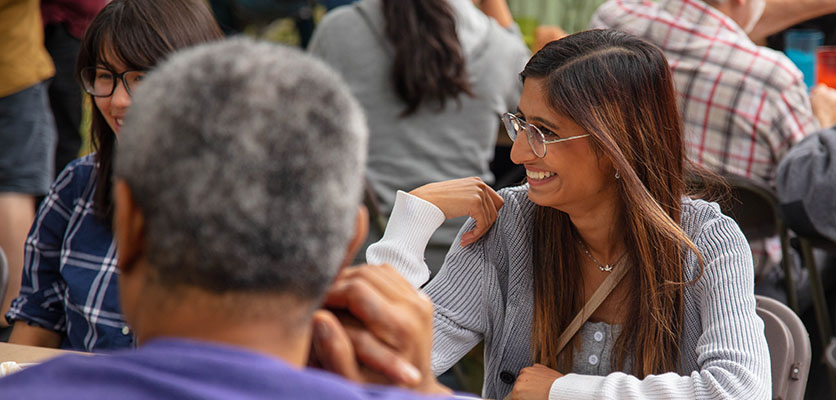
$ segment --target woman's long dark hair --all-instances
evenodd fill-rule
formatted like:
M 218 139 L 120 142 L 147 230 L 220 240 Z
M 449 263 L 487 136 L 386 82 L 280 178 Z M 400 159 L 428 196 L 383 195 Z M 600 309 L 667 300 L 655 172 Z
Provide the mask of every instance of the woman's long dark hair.
M 109 62 L 119 61 L 130 70 L 149 70 L 173 52 L 196 44 L 219 39 L 223 36 L 211 12 L 203 0 L 114 0 L 103 8 L 92 21 L 85 33 L 81 43 L 75 75 L 81 80 L 81 70 L 86 67 L 101 65 L 113 70 Z M 101 221 L 109 226 L 113 207 L 111 195 L 112 187 L 112 167 L 114 147 L 116 136 L 95 104 L 91 100 L 91 145 L 96 154 L 97 188 L 94 197 L 94 209 Z
M 472 95 L 463 49 L 457 37 L 455 15 L 446 0 L 383 0 L 383 14 L 386 22 L 385 31 L 387 37 L 394 47 L 395 54 L 391 72 L 396 94 L 407 104 L 401 116 L 407 116 L 415 112 L 422 103 L 429 101 L 436 101 L 442 109 L 448 99 L 454 99 L 462 93 Z
M 600 157 L 609 157 L 621 178 L 617 179 L 620 219 L 616 224 L 628 250 L 629 271 L 624 280 L 630 283 L 624 310 L 628 317 L 614 347 L 614 368 L 622 368 L 626 357 L 633 357 L 633 375 L 643 378 L 648 375 L 674 371 L 679 360 L 682 329 L 685 249 L 694 252 L 702 265 L 702 258 L 695 246 L 680 226 L 682 198 L 688 192 L 684 176 L 688 167 L 671 71 L 662 52 L 655 46 L 628 34 L 606 29 L 578 33 L 549 44 L 532 57 L 521 75 L 523 79 L 541 79 L 551 109 L 571 119 L 591 135 L 592 146 Z M 534 311 L 532 329 L 532 356 L 535 361 L 565 372 L 571 371 L 573 347 L 579 345 L 578 338 L 558 354 L 556 340 L 583 305 L 583 287 L 580 267 L 582 254 L 576 243 L 581 239 L 566 213 L 552 208 L 537 206 L 534 234 Z

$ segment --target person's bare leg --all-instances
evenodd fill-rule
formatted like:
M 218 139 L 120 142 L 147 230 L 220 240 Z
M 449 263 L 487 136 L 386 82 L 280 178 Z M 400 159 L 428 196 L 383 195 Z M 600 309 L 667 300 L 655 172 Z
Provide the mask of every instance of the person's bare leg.
M 35 217 L 35 201 L 33 196 L 24 194 L 12 193 L 0 193 L 0 245 L 6 256 L 9 266 L 9 278 L 5 295 L 0 308 L 0 327 L 8 326 L 4 316 L 8 310 L 13 299 L 17 296 L 20 289 L 22 271 L 24 260 L 24 244 Z

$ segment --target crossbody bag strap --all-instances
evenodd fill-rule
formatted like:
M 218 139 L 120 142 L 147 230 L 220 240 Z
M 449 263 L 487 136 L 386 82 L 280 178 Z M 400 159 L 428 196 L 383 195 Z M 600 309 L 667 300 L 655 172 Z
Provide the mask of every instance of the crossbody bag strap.
M 624 277 L 630 264 L 626 263 L 622 268 L 613 268 L 613 272 L 609 275 L 594 293 L 590 299 L 573 319 L 568 326 L 558 338 L 557 354 L 559 354 L 580 328 L 603 302 Z M 512 395 L 510 392 L 503 400 L 510 400 Z
M 625 276 L 630 263 L 626 263 L 620 268 L 613 268 L 612 272 L 604 281 L 594 293 L 590 299 L 578 313 L 558 338 L 556 354 L 559 354 L 581 327 L 597 309 Z

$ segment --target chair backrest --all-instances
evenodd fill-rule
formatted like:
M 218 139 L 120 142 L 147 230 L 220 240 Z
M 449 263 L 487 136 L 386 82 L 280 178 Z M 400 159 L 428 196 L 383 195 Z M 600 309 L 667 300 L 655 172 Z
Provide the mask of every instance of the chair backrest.
M 757 313 L 764 322 L 764 329 L 770 355 L 772 370 L 772 399 L 799 400 L 804 398 L 811 359 L 811 347 L 809 335 L 800 318 L 788 307 L 774 299 L 762 296 L 756 296 L 757 304 Z
M 2 248 L 0 248 L 0 303 L 4 299 L 5 293 L 7 289 L 8 281 L 8 263 Z
M 774 190 L 765 184 L 751 179 L 735 175 L 724 175 L 723 177 L 729 186 L 730 196 L 720 202 L 722 211 L 734 219 L 738 224 L 746 237 L 750 240 L 758 239 L 776 235 L 781 227 L 778 198 Z
M 716 200 L 720 206 L 723 213 L 731 217 L 737 222 L 747 239 L 752 240 L 774 236 L 781 233 L 784 228 L 779 209 L 779 203 L 776 192 L 767 185 L 755 180 L 732 174 L 722 174 L 721 178 L 728 186 L 728 194 Z M 703 181 L 701 175 L 688 176 L 689 186 L 695 189 L 715 195 L 714 184 Z

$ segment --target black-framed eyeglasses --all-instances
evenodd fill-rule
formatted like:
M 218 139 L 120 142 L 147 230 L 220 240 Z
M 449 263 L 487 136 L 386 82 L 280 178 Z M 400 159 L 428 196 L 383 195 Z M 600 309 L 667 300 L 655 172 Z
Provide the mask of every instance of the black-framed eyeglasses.
M 520 131 L 525 131 L 527 136 L 527 140 L 533 152 L 537 157 L 542 158 L 545 156 L 548 144 L 563 142 L 590 136 L 589 134 L 583 134 L 569 137 L 550 140 L 546 140 L 545 136 L 539 128 L 533 125 L 511 113 L 504 113 L 501 119 L 511 140 L 515 141 Z
M 86 67 L 81 70 L 81 80 L 83 88 L 88 94 L 97 97 L 106 97 L 110 96 L 114 93 L 117 83 L 121 80 L 128 94 L 132 95 L 133 91 L 138 87 L 145 75 L 146 71 L 131 70 L 120 73 L 115 73 L 106 68 L 100 67 L 94 67 Z

